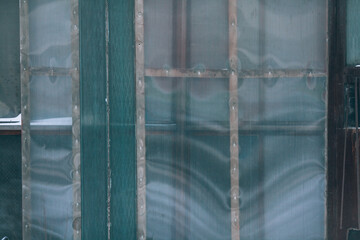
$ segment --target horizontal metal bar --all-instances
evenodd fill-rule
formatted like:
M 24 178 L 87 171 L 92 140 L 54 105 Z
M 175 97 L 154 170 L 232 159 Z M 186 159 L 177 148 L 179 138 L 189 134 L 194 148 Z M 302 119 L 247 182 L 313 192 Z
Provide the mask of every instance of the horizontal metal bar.
M 0 127 L 0 136 L 9 135 L 21 135 L 21 131 L 20 129 L 14 130 L 2 130 Z
M 204 70 L 188 69 L 151 69 L 149 68 L 145 70 L 145 76 L 150 77 L 158 77 L 181 78 L 221 78 L 228 79 L 232 74 L 237 74 L 227 69 L 221 69 L 217 70 L 211 69 Z M 308 69 L 294 70 L 280 69 L 275 70 L 264 70 L 266 71 L 258 70 L 241 70 L 238 74 L 238 78 L 249 79 L 275 78 L 288 78 L 311 77 L 326 77 L 327 75 L 325 72 Z
M 146 69 L 145 72 L 145 76 L 152 77 L 171 77 L 198 78 L 228 78 L 229 76 L 229 70 L 226 69 L 222 70 L 203 70 L 183 69 Z
M 344 74 L 347 75 L 360 76 L 360 67 L 352 66 L 345 66 L 344 69 Z
M 4 124 L 0 124 L 0 131 L 14 131 L 21 130 L 21 124 L 10 124 L 12 125 Z
M 293 134 L 297 134 L 301 135 L 310 133 L 311 134 L 324 132 L 325 128 L 324 124 L 310 125 L 273 125 L 259 124 L 239 123 L 238 129 L 239 133 L 261 133 L 282 134 L 286 133 Z M 185 131 L 190 132 L 206 132 L 220 134 L 228 134 L 230 131 L 230 127 L 224 124 L 213 124 L 209 123 L 204 125 L 197 125 L 185 126 Z M 177 128 L 175 124 L 167 124 L 169 125 L 161 124 L 153 124 L 149 125 L 146 125 L 146 132 L 150 134 L 153 133 L 162 134 L 160 133 L 175 132 Z
M 0 118 L 0 125 L 3 124 L 13 124 L 20 123 L 21 125 L 21 115 L 20 113 L 17 117 L 11 118 Z
M 61 136 L 65 135 L 72 136 L 72 131 L 71 126 L 70 128 L 54 129 L 49 128 L 41 129 L 36 128 L 32 130 L 30 136 L 33 135 L 39 135 L 56 136 Z
M 72 73 L 77 71 L 77 69 L 69 68 L 61 68 L 43 67 L 31 67 L 30 70 L 31 75 L 35 75 L 56 76 L 71 76 Z

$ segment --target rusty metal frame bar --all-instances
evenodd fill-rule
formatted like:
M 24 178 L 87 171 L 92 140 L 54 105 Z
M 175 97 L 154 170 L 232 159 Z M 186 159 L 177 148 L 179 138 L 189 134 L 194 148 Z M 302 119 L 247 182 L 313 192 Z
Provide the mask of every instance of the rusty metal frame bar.
M 72 30 L 71 34 L 72 62 L 72 69 L 64 70 L 64 73 L 70 73 L 72 78 L 72 161 L 74 174 L 73 179 L 73 225 L 72 223 L 73 231 L 73 240 L 81 240 L 81 180 L 80 171 L 81 167 L 80 148 L 80 86 L 79 63 L 79 0 L 71 0 L 71 16 Z M 50 75 L 54 72 L 50 69 Z M 58 72 L 61 74 L 61 71 Z
M 72 76 L 72 126 L 71 130 L 61 131 L 62 134 L 72 134 L 72 160 L 74 173 L 73 180 L 73 220 L 72 224 L 74 233 L 74 240 L 81 240 L 81 200 L 80 165 L 80 106 L 79 61 L 79 29 L 78 0 L 71 0 L 71 13 L 72 30 L 71 34 L 72 44 L 72 69 L 64 68 L 30 67 L 29 60 L 29 19 L 28 0 L 20 0 L 20 43 L 21 89 L 21 98 L 22 120 L 21 132 L 22 136 L 22 212 L 23 240 L 31 239 L 31 201 L 30 174 L 31 170 L 30 147 L 31 138 L 30 133 L 31 129 L 30 118 L 30 75 L 36 75 L 59 76 Z
M 142 240 L 146 240 L 146 166 L 145 129 L 145 85 L 144 72 L 145 74 L 144 65 L 144 4 L 143 0 L 135 0 L 135 29 L 136 69 L 136 74 L 135 78 L 136 84 L 136 149 L 137 177 L 137 239 Z
M 76 68 L 68 69 L 70 68 L 61 68 L 43 67 L 30 67 L 29 70 L 31 74 L 31 75 L 35 75 L 40 76 L 40 75 L 51 76 L 71 76 L 78 71 Z M 77 30 L 72 30 L 75 31 L 79 31 Z M 72 47 L 74 47 L 73 45 Z
M 222 69 L 218 70 L 214 69 L 203 70 L 185 69 L 145 69 L 145 77 L 157 77 L 180 78 L 229 78 L 232 74 L 232 70 L 226 69 Z M 320 71 L 315 71 L 310 69 L 296 70 L 285 70 L 277 69 L 275 70 L 242 70 L 237 73 L 238 78 L 247 79 L 257 79 L 280 78 L 290 78 L 313 77 L 325 77 L 328 75 L 324 72 Z
M 30 171 L 31 167 L 30 162 L 30 88 L 29 55 L 29 25 L 28 4 L 28 0 L 19 0 L 20 14 L 20 53 L 21 99 L 22 121 L 21 134 L 22 132 L 22 202 L 22 239 L 25 240 L 31 239 L 31 192 L 30 183 L 31 179 Z
M 229 61 L 230 65 L 229 88 L 229 93 L 230 101 L 229 99 L 230 117 L 230 164 L 231 188 L 231 240 L 240 240 L 240 214 L 239 193 L 240 195 L 239 186 L 239 154 L 238 111 L 238 65 L 237 42 L 238 42 L 237 35 L 237 0 L 229 0 L 228 5 L 228 13 L 229 35 Z

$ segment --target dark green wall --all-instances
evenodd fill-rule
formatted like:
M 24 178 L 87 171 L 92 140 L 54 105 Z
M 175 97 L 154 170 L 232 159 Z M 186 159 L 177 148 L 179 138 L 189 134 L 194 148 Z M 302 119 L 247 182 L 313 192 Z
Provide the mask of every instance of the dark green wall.
M 111 227 L 110 235 L 112 239 L 136 239 L 136 176 L 135 133 L 135 113 L 134 46 L 134 27 L 133 22 L 134 2 L 129 0 L 123 1 L 108 0 L 108 7 L 109 26 L 108 65 L 106 63 L 106 40 L 105 36 L 106 22 L 106 0 L 81 0 L 80 5 L 80 43 L 81 83 L 81 106 L 82 186 L 82 239 L 104 239 L 108 237 L 107 219 L 108 195 L 108 178 L 110 174 L 107 167 L 110 159 L 111 181 L 110 217 Z M 109 99 L 109 115 L 107 111 L 107 107 L 105 99 Z M 109 74 L 107 86 L 107 70 Z M 109 149 L 107 144 L 110 138 Z
M 80 2 L 79 10 L 80 14 L 80 77 L 81 99 L 81 147 L 82 177 L 81 181 L 82 185 L 82 239 L 107 239 L 107 142 L 106 109 L 105 101 L 106 95 L 106 72 L 105 49 L 105 5 L 103 0 L 84 0 Z
M 10 239 L 21 239 L 22 233 L 22 203 L 21 162 L 21 135 L 0 135 L 0 240 L 6 235 Z

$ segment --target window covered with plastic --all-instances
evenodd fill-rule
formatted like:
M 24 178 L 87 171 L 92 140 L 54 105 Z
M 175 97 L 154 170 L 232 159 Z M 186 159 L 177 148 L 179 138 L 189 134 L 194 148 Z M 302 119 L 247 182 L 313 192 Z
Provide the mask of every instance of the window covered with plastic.
M 25 0 L 20 2 L 20 29 L 22 121 L 22 150 L 23 214 L 23 239 L 81 239 L 80 228 L 80 167 L 79 84 L 78 13 L 77 0 Z
M 135 13 L 136 45 L 136 66 L 137 208 L 137 229 L 138 239 L 167 239 L 296 240 L 325 239 L 326 146 L 327 68 L 327 1 L 285 0 L 190 0 L 169 1 L 165 0 L 137 0 Z

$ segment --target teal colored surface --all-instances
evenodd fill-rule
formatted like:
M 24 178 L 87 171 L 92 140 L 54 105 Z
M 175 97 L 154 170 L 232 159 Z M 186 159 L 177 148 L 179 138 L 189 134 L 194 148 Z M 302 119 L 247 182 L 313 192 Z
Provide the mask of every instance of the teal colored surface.
M 134 65 L 135 61 L 134 36 L 134 2 L 129 0 L 121 1 L 109 0 L 109 30 L 110 35 L 109 54 L 109 93 L 110 115 L 110 141 L 111 181 L 111 239 L 128 240 L 136 239 L 136 185 L 135 120 L 135 70 Z
M 347 31 L 346 38 L 347 49 L 346 52 L 346 61 L 348 65 L 353 65 L 360 64 L 360 24 L 359 26 L 360 18 L 360 1 L 358 0 L 348 0 L 347 3 L 347 20 L 346 33 Z
M 81 173 L 82 177 L 81 183 L 82 189 L 82 239 L 107 239 L 107 138 L 106 115 L 106 106 L 105 102 L 106 94 L 106 69 L 105 46 L 105 2 L 101 0 L 87 0 L 85 1 L 80 1 L 80 62 L 81 66 L 80 71 L 81 105 L 81 155 L 82 169 Z
M 8 236 L 11 239 L 21 239 L 22 233 L 22 194 L 21 171 L 21 135 L 9 136 L 4 136 L 0 136 L 0 212 L 0 237 Z
M 15 0 L 0 0 L 0 32 L 2 33 L 0 36 L 0 118 L 5 117 L 16 117 L 20 112 L 20 68 L 19 55 L 20 57 L 19 42 L 19 1 Z

